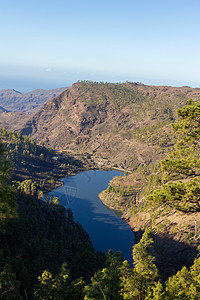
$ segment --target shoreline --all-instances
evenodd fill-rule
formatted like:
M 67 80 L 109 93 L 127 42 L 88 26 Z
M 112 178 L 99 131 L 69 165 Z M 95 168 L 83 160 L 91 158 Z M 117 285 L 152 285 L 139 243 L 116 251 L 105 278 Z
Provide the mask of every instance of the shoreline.
M 69 174 L 58 179 L 57 185 L 52 188 L 49 190 L 44 190 L 44 192 L 50 192 L 64 185 L 62 179 L 77 175 L 77 174 L 88 171 L 92 170 L 107 171 L 122 171 L 122 170 L 114 167 L 112 168 L 108 167 L 110 168 L 85 168 L 74 170 L 73 171 L 69 170 L 70 172 Z M 128 219 L 126 215 L 127 211 L 123 211 L 125 210 L 121 207 L 116 206 L 116 204 L 110 205 L 110 202 L 105 200 L 105 198 L 103 195 L 105 192 L 105 190 L 102 190 L 98 195 L 99 198 L 102 203 L 109 209 L 117 212 L 121 214 L 120 217 L 122 220 L 128 224 L 130 228 L 134 233 L 135 234 L 134 228 L 131 226 L 129 218 Z M 126 172 L 129 172 L 125 170 L 123 170 Z M 115 175 L 112 179 L 115 177 L 116 177 Z

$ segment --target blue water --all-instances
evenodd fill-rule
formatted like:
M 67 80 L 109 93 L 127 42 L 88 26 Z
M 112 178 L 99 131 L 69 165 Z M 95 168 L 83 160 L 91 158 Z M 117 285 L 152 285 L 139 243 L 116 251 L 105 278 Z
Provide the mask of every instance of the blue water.
M 115 176 L 119 176 L 121 172 L 115 171 L 108 171 L 93 170 L 89 171 L 83 172 L 71 177 L 63 179 L 64 185 L 48 194 L 58 197 L 61 205 L 65 206 L 66 209 L 71 208 L 74 216 L 74 220 L 80 223 L 89 235 L 95 249 L 107 253 L 110 248 L 116 251 L 120 250 L 122 252 L 125 260 L 126 258 L 132 264 L 132 249 L 134 242 L 134 235 L 130 228 L 114 211 L 109 209 L 102 203 L 98 197 L 98 195 L 101 191 L 106 189 L 110 180 Z

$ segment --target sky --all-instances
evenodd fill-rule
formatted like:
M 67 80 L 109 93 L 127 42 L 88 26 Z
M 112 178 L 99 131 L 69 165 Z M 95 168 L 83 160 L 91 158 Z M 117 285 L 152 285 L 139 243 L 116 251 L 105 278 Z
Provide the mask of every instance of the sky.
M 47 0 L 0 0 L 0 89 L 11 88 L 23 92 L 39 88 L 54 88 L 68 86 L 79 80 L 85 80 L 119 82 L 130 81 L 153 85 L 163 85 L 200 87 L 200 0 L 194 0 L 105 0 L 98 1 L 84 0 Z

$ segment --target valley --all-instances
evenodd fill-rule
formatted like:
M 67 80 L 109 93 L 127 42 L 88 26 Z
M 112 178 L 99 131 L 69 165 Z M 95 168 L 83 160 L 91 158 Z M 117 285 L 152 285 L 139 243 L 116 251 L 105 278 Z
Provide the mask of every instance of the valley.
M 59 179 L 88 170 L 108 170 L 113 169 L 124 173 L 124 175 L 113 178 L 105 190 L 100 192 L 99 197 L 105 205 L 112 209 L 120 210 L 123 218 L 130 226 L 134 232 L 136 243 L 141 244 L 148 229 L 150 233 L 155 246 L 148 248 L 149 253 L 156 258 L 156 265 L 164 282 L 184 266 L 190 267 L 197 256 L 200 237 L 200 213 L 198 209 L 199 185 L 199 112 L 200 89 L 185 87 L 158 87 L 128 82 L 120 84 L 103 83 L 84 81 L 74 84 L 57 96 L 49 100 L 34 112 L 10 112 L 4 111 L 0 115 L 1 137 L 8 151 L 7 158 L 13 161 L 14 165 L 13 179 L 21 187 L 20 181 L 32 180 L 30 184 L 35 184 L 36 188 L 31 190 L 32 196 L 36 196 L 38 190 L 49 191 L 62 185 Z M 181 189 L 182 183 L 187 187 L 187 193 Z M 52 202 L 47 199 L 47 206 L 52 206 Z M 184 117 L 189 124 L 185 128 Z M 172 190 L 168 188 L 167 184 L 172 184 Z M 180 201 L 176 202 L 177 193 Z M 190 100 L 186 103 L 189 98 L 193 99 L 194 103 Z M 176 195 L 172 193 L 176 188 Z

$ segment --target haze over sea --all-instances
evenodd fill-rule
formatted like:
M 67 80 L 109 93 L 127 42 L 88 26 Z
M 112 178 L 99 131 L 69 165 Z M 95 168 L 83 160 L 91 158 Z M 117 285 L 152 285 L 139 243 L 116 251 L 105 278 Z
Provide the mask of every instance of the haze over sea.
M 152 0 L 137 1 L 133 0 L 118 1 L 114 0 L 97 2 L 89 0 L 83 1 L 45 0 L 41 1 L 9 0 L 0 2 L 1 17 L 0 22 L 0 35 L 1 39 L 0 56 L 0 89 L 12 88 L 21 92 L 25 92 L 38 88 L 53 88 L 68 86 L 79 80 L 85 80 L 119 82 L 130 81 L 153 85 L 163 85 L 200 87 L 200 62 L 199 58 L 200 46 L 199 34 L 200 22 L 199 14 L 200 8 L 200 2 L 196 0 L 170 0 L 166 1 Z

